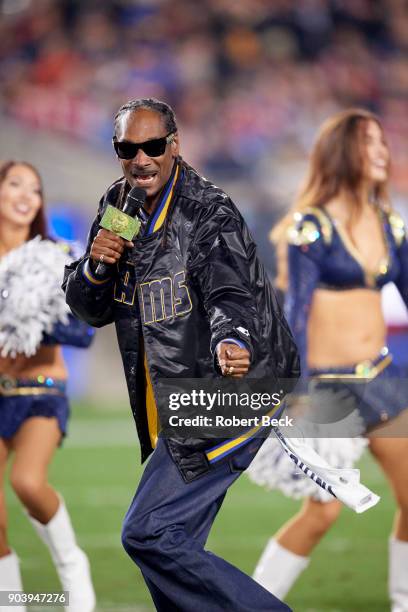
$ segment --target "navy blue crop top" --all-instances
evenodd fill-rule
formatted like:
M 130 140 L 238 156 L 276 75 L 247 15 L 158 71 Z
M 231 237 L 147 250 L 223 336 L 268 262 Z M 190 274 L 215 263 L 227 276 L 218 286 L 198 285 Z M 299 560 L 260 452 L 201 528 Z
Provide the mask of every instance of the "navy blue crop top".
M 354 288 L 367 288 L 378 291 L 387 283 L 394 282 L 408 308 L 408 244 L 403 219 L 395 212 L 387 213 L 380 211 L 385 242 L 387 247 L 387 257 L 380 262 L 376 270 L 368 270 L 348 236 L 323 208 L 309 208 L 302 213 L 295 213 L 295 223 L 288 231 L 288 255 L 289 281 L 285 304 L 286 315 L 300 353 L 303 373 L 307 372 L 306 361 L 306 344 L 307 322 L 314 289 L 323 288 L 339 291 Z

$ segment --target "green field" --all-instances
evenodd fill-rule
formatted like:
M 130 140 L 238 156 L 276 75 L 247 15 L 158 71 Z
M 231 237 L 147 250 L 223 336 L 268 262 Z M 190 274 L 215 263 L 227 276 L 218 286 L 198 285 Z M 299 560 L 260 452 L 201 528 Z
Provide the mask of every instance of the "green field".
M 153 610 L 148 592 L 138 570 L 124 552 L 120 540 L 121 523 L 140 477 L 139 452 L 133 419 L 127 409 L 112 411 L 77 405 L 73 411 L 69 437 L 56 455 L 50 474 L 51 482 L 64 496 L 71 513 L 79 541 L 90 557 L 99 610 L 116 612 Z M 379 612 L 389 609 L 386 590 L 387 542 L 393 516 L 393 501 L 383 475 L 367 454 L 360 465 L 363 482 L 382 496 L 380 504 L 363 515 L 357 515 L 345 508 L 339 521 L 314 554 L 313 561 L 288 598 L 288 603 L 298 612 Z M 298 502 L 288 500 L 278 493 L 269 493 L 252 484 L 244 475 L 231 489 L 216 521 L 207 547 L 250 574 L 267 539 L 298 507 Z M 7 488 L 10 543 L 21 559 L 25 591 L 51 591 L 60 589 L 55 571 L 47 552 L 33 531 L 12 491 Z

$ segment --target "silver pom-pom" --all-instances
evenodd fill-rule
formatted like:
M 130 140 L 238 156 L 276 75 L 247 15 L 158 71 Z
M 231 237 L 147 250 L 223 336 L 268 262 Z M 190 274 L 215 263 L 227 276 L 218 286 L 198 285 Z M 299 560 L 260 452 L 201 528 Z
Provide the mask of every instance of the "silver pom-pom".
M 282 448 L 275 436 L 267 438 L 247 470 L 247 474 L 251 481 L 270 490 L 279 490 L 289 497 L 296 499 L 310 497 L 322 502 L 333 501 L 333 497 L 297 468 Z M 305 438 L 305 442 L 309 445 L 332 466 L 338 468 L 350 468 L 359 460 L 368 444 L 366 438 L 359 437 L 355 438 Z
M 368 440 L 360 436 L 365 432 L 365 425 L 359 413 L 356 397 L 346 387 L 338 384 L 317 389 L 312 383 L 310 395 L 304 398 L 303 410 L 294 418 L 294 426 L 284 428 L 284 435 L 289 438 L 293 436 L 300 437 L 334 468 L 351 468 L 360 458 L 368 444 Z M 246 472 L 253 482 L 270 490 L 278 489 L 289 497 L 297 499 L 308 497 L 324 502 L 332 501 L 333 497 L 300 471 L 287 455 L 273 434 L 264 443 Z
M 69 254 L 69 247 L 63 243 L 55 243 L 38 236 L 9 252 L 0 261 L 0 348 L 2 357 L 10 356 L 15 357 L 19 354 L 24 354 L 29 357 L 35 354 L 42 340 L 44 333 L 50 333 L 57 322 L 67 323 L 69 310 L 61 286 L 63 276 L 64 266 L 73 260 Z

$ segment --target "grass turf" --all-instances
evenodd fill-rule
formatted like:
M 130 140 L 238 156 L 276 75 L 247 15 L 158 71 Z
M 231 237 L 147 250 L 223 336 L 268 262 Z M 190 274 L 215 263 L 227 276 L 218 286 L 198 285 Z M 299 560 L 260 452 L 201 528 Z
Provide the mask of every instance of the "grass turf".
M 62 449 L 57 452 L 50 470 L 50 481 L 64 496 L 74 524 L 79 542 L 90 557 L 99 610 L 116 612 L 153 610 L 150 598 L 140 573 L 122 549 L 120 538 L 121 522 L 142 473 L 134 424 L 129 409 L 110 411 L 89 406 L 76 406 L 73 411 L 69 436 Z M 288 598 L 289 605 L 299 612 L 378 612 L 388 609 L 386 589 L 387 539 L 391 528 L 394 503 L 382 473 L 367 453 L 360 464 L 363 482 L 383 497 L 379 505 L 360 516 L 344 508 L 339 520 L 314 553 L 312 563 L 299 580 Z M 244 475 L 230 490 L 214 525 L 207 548 L 231 562 L 250 574 L 267 539 L 299 508 L 299 502 L 287 499 L 279 493 L 269 493 L 252 484 Z M 41 544 L 23 513 L 17 500 L 7 484 L 6 490 L 9 518 L 9 541 L 21 559 L 24 587 L 27 592 L 60 590 L 57 577 L 45 547 Z

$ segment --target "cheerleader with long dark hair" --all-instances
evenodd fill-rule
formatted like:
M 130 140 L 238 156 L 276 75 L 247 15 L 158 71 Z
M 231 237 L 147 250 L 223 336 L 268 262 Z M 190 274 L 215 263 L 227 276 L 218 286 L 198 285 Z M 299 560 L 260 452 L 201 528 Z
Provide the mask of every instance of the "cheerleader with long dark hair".
M 89 612 L 94 609 L 95 599 L 87 556 L 78 546 L 68 513 L 62 498 L 48 482 L 47 471 L 54 454 L 66 432 L 69 408 L 65 391 L 67 374 L 61 348 L 62 344 L 86 347 L 91 342 L 92 330 L 69 314 L 61 288 L 64 264 L 71 260 L 67 247 L 47 238 L 42 183 L 37 170 L 28 163 L 9 161 L 0 168 L 0 484 L 0 590 L 22 590 L 18 556 L 8 545 L 4 484 L 4 477 L 7 463 L 11 458 L 10 483 L 38 534 L 49 549 L 64 590 L 69 591 L 70 601 L 65 607 L 72 612 Z

